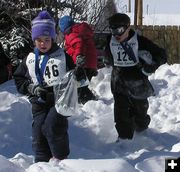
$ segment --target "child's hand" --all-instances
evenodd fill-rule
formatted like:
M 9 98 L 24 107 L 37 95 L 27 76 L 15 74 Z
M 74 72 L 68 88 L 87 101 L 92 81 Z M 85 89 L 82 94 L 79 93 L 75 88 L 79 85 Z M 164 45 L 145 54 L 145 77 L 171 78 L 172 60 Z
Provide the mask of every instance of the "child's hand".
M 77 82 L 78 81 L 82 81 L 80 80 L 86 79 L 86 75 L 84 69 L 81 67 L 76 67 L 74 73 L 76 77 Z
M 144 64 L 146 65 L 143 65 L 142 71 L 144 75 L 148 76 L 155 72 L 156 68 L 157 69 L 155 65 L 151 64 L 153 65 Z
M 76 66 L 79 67 L 83 67 L 85 65 L 86 59 L 85 60 L 86 57 L 82 55 L 78 55 L 76 58 Z
M 40 86 L 38 85 L 30 84 L 28 87 L 28 91 L 29 93 L 38 97 L 40 97 L 44 100 L 46 100 L 46 95 L 48 91 Z

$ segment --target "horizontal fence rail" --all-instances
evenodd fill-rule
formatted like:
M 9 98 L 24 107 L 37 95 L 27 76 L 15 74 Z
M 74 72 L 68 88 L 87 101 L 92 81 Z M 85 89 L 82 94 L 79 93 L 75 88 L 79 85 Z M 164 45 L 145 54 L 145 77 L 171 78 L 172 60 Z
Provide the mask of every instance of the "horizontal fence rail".
M 165 49 L 168 55 L 168 63 L 171 64 L 176 63 L 180 63 L 180 26 L 138 26 L 138 28 L 137 28 L 143 36 L 145 36 L 153 41 L 161 47 Z

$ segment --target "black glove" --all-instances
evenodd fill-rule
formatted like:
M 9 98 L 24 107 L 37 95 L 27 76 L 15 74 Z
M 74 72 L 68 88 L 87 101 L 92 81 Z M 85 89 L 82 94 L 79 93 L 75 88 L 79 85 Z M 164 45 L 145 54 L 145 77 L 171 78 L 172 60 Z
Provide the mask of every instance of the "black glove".
M 112 64 L 111 60 L 109 59 L 110 58 L 105 56 L 103 59 L 103 62 L 104 66 L 109 68 Z
M 90 75 L 93 76 L 97 76 L 98 74 L 98 73 L 97 69 L 90 69 Z
M 86 57 L 82 55 L 78 55 L 76 58 L 76 66 L 79 67 L 83 67 L 84 66 L 86 61 Z
M 44 100 L 46 100 L 46 96 L 48 91 L 40 86 L 38 85 L 30 84 L 28 87 L 28 92 L 31 94 L 41 98 Z
M 21 62 L 21 60 L 19 59 L 13 58 L 15 59 L 11 59 L 11 65 L 14 66 L 18 66 Z
M 143 74 L 147 75 L 148 76 L 155 72 L 155 71 L 157 68 L 157 66 L 153 64 L 149 65 L 148 64 L 144 64 L 142 70 Z
M 76 76 L 76 80 L 79 81 L 84 80 L 82 79 L 86 80 L 86 74 L 83 68 L 81 67 L 76 67 L 74 71 L 74 75 Z

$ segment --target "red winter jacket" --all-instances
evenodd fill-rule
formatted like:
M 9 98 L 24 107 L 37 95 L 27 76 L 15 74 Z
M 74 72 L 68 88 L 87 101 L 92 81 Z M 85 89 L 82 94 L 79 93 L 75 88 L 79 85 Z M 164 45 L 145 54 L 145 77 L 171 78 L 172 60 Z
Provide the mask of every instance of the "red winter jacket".
M 97 54 L 93 36 L 94 36 L 93 30 L 91 28 L 87 23 L 83 22 L 83 23 L 74 24 L 70 29 L 68 33 L 65 33 L 65 48 L 67 52 L 73 59 L 74 63 L 76 63 L 76 57 L 79 55 L 84 55 L 86 58 L 86 62 L 85 66 L 86 68 L 90 68 L 97 69 Z

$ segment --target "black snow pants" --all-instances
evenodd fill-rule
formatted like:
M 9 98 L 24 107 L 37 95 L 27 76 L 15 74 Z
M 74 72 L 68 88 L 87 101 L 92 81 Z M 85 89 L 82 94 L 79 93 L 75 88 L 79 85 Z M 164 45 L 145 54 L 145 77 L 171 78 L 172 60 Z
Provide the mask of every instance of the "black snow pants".
M 54 157 L 60 159 L 66 159 L 69 154 L 69 148 L 68 127 L 68 122 L 67 118 L 57 113 L 57 112 L 54 106 L 50 108 L 47 108 L 45 104 L 40 104 L 34 103 L 36 104 L 32 104 L 33 121 L 32 126 L 32 144 L 33 150 L 35 154 L 35 162 L 45 161 L 45 162 L 49 161 L 50 158 Z
M 137 99 L 131 98 L 127 96 L 123 95 L 119 93 L 115 93 L 113 94 L 114 98 L 114 113 L 115 127 L 120 138 L 125 139 L 132 139 L 133 137 L 134 131 L 142 131 L 148 128 L 148 126 L 150 122 L 150 117 L 147 113 L 147 112 L 149 105 L 148 100 L 146 99 Z

